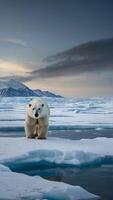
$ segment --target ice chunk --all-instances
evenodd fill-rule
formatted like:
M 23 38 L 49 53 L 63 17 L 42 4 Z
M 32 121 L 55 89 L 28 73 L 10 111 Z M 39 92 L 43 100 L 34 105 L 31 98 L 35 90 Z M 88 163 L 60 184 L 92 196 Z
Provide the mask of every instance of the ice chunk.
M 11 200 L 26 199 L 40 200 L 44 199 L 51 200 L 78 200 L 83 199 L 81 200 L 88 199 L 98 199 L 98 196 L 92 194 L 88 192 L 82 188 L 78 186 L 72 186 L 64 183 L 60 183 L 51 181 L 48 181 L 38 176 L 33 177 L 19 173 L 15 173 L 10 171 L 0 171 L 0 199 L 4 200 L 5 199 Z
M 113 138 L 106 138 L 84 139 L 78 140 L 76 141 L 74 140 L 55 138 L 50 137 L 46 140 L 41 140 L 21 138 L 0 138 L 0 162 L 3 163 L 7 164 L 8 167 L 12 162 L 13 160 L 13 164 L 20 164 L 33 163 L 33 162 L 37 163 L 41 161 L 45 162 L 44 161 L 52 163 L 61 164 L 82 165 L 86 165 L 97 162 L 104 162 L 104 159 L 113 156 Z
M 7 172 L 12 171 L 7 167 L 5 166 L 0 164 L 0 173 L 2 172 L 6 172 L 9 171 Z

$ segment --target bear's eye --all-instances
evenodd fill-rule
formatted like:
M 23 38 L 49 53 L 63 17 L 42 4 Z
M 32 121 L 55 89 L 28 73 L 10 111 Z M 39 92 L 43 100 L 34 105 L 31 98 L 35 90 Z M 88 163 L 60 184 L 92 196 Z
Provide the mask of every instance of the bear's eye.
M 44 104 L 42 104 L 42 107 L 44 107 Z
M 29 104 L 29 107 L 31 107 L 31 104 Z
M 39 107 L 38 110 L 41 110 Z
M 32 110 L 35 110 L 35 108 L 34 106 Z

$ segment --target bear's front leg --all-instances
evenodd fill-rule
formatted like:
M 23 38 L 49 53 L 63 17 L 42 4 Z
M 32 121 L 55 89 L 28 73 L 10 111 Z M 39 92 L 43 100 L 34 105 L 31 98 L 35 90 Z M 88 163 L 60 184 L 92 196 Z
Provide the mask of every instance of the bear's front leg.
M 38 137 L 39 129 L 39 125 L 37 123 L 34 130 L 34 135 L 37 139 Z
M 25 123 L 25 134 L 27 138 L 35 138 L 34 131 L 33 127 L 31 126 L 27 123 Z
M 48 131 L 48 125 L 43 125 L 45 126 L 39 126 L 38 135 L 38 139 L 46 139 Z

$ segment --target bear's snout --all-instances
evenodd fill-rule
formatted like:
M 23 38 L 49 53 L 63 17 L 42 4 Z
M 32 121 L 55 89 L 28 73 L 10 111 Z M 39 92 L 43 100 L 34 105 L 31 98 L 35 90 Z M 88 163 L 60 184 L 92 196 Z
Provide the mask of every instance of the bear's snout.
M 38 117 L 38 113 L 36 111 L 35 116 L 36 117 Z

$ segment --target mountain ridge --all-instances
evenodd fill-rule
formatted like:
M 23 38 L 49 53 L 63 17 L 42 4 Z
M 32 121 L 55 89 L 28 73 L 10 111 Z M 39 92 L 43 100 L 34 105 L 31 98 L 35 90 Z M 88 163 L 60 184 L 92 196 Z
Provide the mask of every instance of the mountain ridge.
M 33 90 L 28 87 L 24 84 L 20 82 L 13 79 L 9 79 L 9 80 L 6 81 L 6 80 L 1 81 L 0 79 L 0 97 L 25 97 L 23 96 L 27 97 L 30 96 L 45 97 L 52 97 L 61 98 L 62 96 L 54 94 L 54 93 L 47 91 L 43 91 L 39 89 L 37 89 Z
M 55 94 L 49 91 L 43 91 L 39 89 L 37 89 L 32 91 L 36 92 L 34 93 L 41 92 L 39 93 L 43 96 L 52 97 L 60 98 L 63 97 L 57 94 Z

